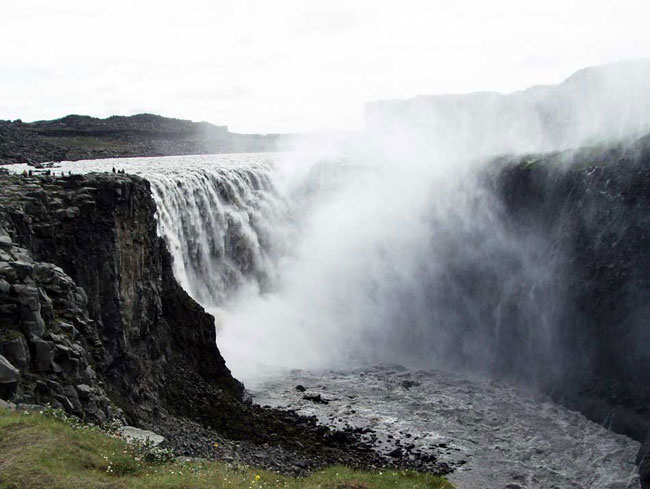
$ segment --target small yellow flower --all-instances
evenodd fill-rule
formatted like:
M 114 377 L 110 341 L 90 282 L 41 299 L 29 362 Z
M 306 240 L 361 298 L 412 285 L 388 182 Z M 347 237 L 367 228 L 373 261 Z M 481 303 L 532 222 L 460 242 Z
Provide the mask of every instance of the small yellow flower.
M 213 445 L 214 448 L 218 448 L 219 446 L 219 444 L 215 442 Z
M 261 478 L 260 475 L 255 475 L 255 479 L 258 480 L 262 479 Z

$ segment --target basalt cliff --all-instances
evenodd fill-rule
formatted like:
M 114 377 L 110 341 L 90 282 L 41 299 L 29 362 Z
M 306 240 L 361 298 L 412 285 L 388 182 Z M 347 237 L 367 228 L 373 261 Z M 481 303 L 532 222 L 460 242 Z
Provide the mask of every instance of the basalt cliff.
M 231 376 L 216 346 L 213 320 L 177 284 L 172 275 L 169 254 L 156 232 L 154 216 L 155 208 L 147 182 L 136 177 L 98 176 L 91 178 L 73 176 L 58 179 L 3 177 L 0 219 L 2 224 L 1 255 L 3 330 L 2 350 L 5 358 L 21 371 L 20 380 L 15 386 L 17 400 L 41 403 L 46 400 L 99 423 L 120 409 L 127 418 L 153 422 L 163 408 L 183 410 L 182 400 L 169 398 L 168 391 L 179 392 L 198 375 L 217 389 L 221 398 L 239 400 L 244 389 Z M 53 379 L 44 384 L 39 374 L 46 374 Z

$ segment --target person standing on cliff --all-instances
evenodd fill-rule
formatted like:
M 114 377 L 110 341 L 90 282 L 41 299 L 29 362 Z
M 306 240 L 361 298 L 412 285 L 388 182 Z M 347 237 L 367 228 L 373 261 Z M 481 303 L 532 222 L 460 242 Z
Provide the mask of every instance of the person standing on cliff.
M 112 173 L 115 174 L 116 172 L 116 170 L 114 166 L 112 169 Z

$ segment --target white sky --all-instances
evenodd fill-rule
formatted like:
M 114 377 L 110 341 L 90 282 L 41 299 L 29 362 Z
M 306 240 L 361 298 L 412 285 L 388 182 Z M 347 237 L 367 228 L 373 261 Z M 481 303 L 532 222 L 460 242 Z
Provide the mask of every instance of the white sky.
M 366 100 L 410 97 L 415 95 L 483 90 L 511 91 L 542 83 L 557 83 L 581 67 L 625 59 L 650 56 L 650 0 L 396 0 L 182 0 L 0 0 L 0 119 L 42 120 L 74 113 L 102 116 L 148 112 L 227 125 L 236 132 L 278 132 L 361 128 Z

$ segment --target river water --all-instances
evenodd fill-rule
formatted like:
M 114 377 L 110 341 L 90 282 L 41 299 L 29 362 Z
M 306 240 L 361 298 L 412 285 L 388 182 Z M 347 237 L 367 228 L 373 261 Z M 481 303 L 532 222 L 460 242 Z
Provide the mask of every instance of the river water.
M 116 159 L 61 163 L 55 172 L 111 171 L 113 167 L 149 178 L 158 207 L 159 230 L 174 256 L 176 278 L 203 305 L 218 316 L 218 343 L 234 374 L 246 383 L 256 402 L 316 416 L 324 424 L 336 427 L 370 427 L 376 435 L 375 447 L 387 454 L 397 449 L 435 454 L 456 469 L 449 477 L 460 489 L 549 489 L 556 488 L 623 489 L 640 488 L 634 460 L 640 444 L 630 439 L 613 433 L 538 394 L 503 382 L 440 370 L 409 370 L 402 367 L 346 368 L 339 371 L 317 368 L 301 370 L 280 369 L 264 362 L 282 359 L 281 366 L 302 366 L 318 354 L 312 346 L 340 338 L 344 331 L 317 339 L 330 325 L 303 331 L 285 328 L 293 318 L 280 316 L 271 330 L 269 318 L 291 301 L 269 302 L 274 307 L 258 308 L 259 314 L 237 315 L 237 301 L 256 299 L 268 302 L 286 260 L 286 244 L 292 245 L 294 236 L 286 225 L 291 214 L 290 203 L 277 187 L 272 174 L 278 170 L 278 155 L 258 154 Z M 304 304 L 308 318 L 315 316 L 318 304 L 307 294 Z M 301 294 L 317 281 L 300 281 L 295 288 Z M 320 395 L 327 405 L 304 399 L 305 394 Z M 327 277 L 330 266 L 324 262 L 320 277 Z M 239 289 L 254 289 L 248 294 L 232 297 Z M 306 387 L 306 394 L 295 389 L 298 384 Z M 287 348 L 286 352 L 275 347 L 278 341 Z M 23 171 L 23 165 L 14 165 L 10 170 Z M 307 339 L 295 340 L 302 333 Z
M 377 367 L 350 371 L 305 372 L 296 370 L 258 380 L 250 384 L 256 402 L 274 407 L 294 409 L 303 414 L 317 416 L 321 423 L 335 427 L 371 427 L 377 434 L 376 447 L 387 454 L 395 449 L 397 441 L 402 447 L 414 445 L 411 450 L 436 453 L 440 459 L 457 468 L 448 478 L 461 489 L 569 489 L 628 489 L 640 487 L 633 460 L 640 445 L 631 439 L 608 431 L 579 414 L 557 405 L 547 398 L 506 383 L 441 371 L 411 371 L 401 367 Z M 323 404 L 303 399 L 317 393 L 329 403 Z M 304 394 L 294 388 L 303 385 L 307 389 Z

